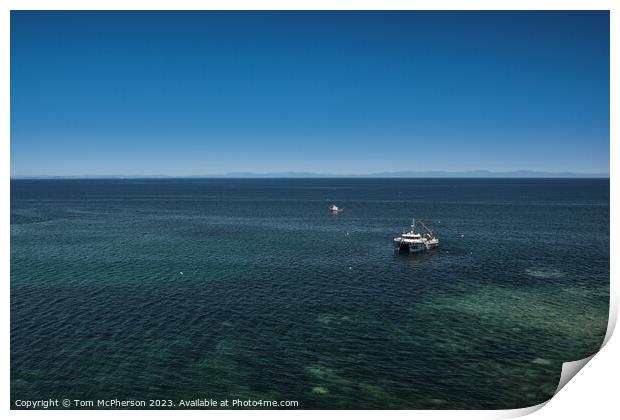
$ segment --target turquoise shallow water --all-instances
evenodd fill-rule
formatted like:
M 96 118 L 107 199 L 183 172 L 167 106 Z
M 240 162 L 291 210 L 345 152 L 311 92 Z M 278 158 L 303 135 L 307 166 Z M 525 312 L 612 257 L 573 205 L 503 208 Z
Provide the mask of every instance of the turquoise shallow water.
M 557 386 L 562 362 L 586 357 L 599 348 L 607 326 L 609 290 L 609 180 L 405 180 L 394 179 L 194 180 L 15 180 L 11 182 L 11 400 L 56 398 L 85 399 L 144 399 L 243 398 L 299 401 L 299 408 L 517 408 L 548 400 Z M 392 254 L 391 239 L 410 223 L 412 215 L 429 223 L 441 241 L 441 248 L 426 254 L 406 257 Z M 345 207 L 345 213 L 332 215 L 326 209 L 333 202 Z

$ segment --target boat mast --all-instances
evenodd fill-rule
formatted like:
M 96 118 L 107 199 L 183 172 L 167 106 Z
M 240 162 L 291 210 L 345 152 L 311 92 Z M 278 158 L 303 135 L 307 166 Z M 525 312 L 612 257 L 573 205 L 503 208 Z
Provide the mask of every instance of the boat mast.
M 433 238 L 434 236 L 432 231 L 426 224 L 421 221 L 416 222 L 425 230 L 426 230 L 429 236 L 429 237 Z

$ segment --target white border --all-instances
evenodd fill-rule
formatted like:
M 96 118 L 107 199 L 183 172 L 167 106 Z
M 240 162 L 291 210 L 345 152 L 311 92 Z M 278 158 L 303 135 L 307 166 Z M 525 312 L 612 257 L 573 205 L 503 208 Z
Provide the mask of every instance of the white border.
M 9 230 L 10 206 L 9 192 L 10 186 L 10 95 L 10 10 L 137 10 L 141 9 L 164 10 L 227 10 L 232 9 L 259 10 L 338 10 L 347 9 L 378 10 L 611 10 L 611 92 L 610 101 L 611 123 L 610 140 L 611 178 L 616 179 L 619 174 L 615 162 L 619 154 L 617 118 L 619 87 L 615 75 L 620 74 L 618 63 L 619 25 L 620 27 L 619 8 L 612 0 L 537 0 L 478 0 L 474 1 L 452 0 L 421 1 L 417 0 L 355 1 L 330 0 L 264 1 L 241 0 L 219 1 L 180 0 L 176 1 L 164 0 L 141 1 L 137 0 L 91 0 L 82 2 L 73 0 L 50 1 L 39 0 L 9 1 L 1 2 L 0 67 L 0 148 L 0 165 L 3 176 L 0 189 L 4 201 L 0 211 L 4 223 L 1 228 L 3 253 L 2 268 L 4 287 L 2 291 L 2 318 L 4 330 L 4 344 L 1 351 L 3 365 L 6 369 L 2 384 L 3 408 L 10 416 L 21 417 L 45 416 L 51 418 L 82 418 L 86 415 L 95 418 L 106 418 L 111 416 L 167 418 L 172 415 L 190 418 L 236 418 L 240 417 L 265 418 L 296 418 L 309 419 L 317 415 L 333 418 L 352 415 L 363 418 L 379 415 L 394 418 L 472 418 L 476 419 L 513 417 L 530 413 L 546 405 L 517 410 L 489 411 L 327 411 L 181 411 L 177 410 L 172 413 L 165 411 L 140 412 L 132 411 L 10 411 L 10 405 L 10 334 L 9 325 L 10 303 L 9 289 L 10 269 L 10 235 Z M 578 380 L 572 381 L 556 396 L 547 403 L 548 407 L 535 414 L 539 418 L 613 418 L 618 406 L 615 390 L 618 382 L 620 345 L 613 338 L 584 369 Z M 611 289 L 610 322 L 607 341 L 616 321 L 618 310 L 618 287 L 613 275 L 617 272 L 618 252 L 618 226 L 613 216 L 610 227 L 611 239 Z M 617 209 L 618 191 L 612 182 L 610 201 L 611 209 Z

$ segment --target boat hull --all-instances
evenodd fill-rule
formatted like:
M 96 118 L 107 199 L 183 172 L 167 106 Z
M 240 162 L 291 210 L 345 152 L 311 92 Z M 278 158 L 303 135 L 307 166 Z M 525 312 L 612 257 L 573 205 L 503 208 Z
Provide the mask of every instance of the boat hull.
M 395 249 L 398 253 L 403 254 L 411 254 L 420 253 L 426 251 L 426 247 L 422 244 L 413 244 L 401 243 L 395 245 Z
M 395 252 L 402 254 L 414 254 L 424 252 L 434 248 L 438 247 L 439 243 L 438 242 L 426 243 L 415 243 L 395 242 L 394 247 L 395 245 Z

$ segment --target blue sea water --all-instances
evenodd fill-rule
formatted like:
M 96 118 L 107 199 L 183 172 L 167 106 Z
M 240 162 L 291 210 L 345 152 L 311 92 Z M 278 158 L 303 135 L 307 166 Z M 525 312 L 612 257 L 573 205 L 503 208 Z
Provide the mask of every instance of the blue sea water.
M 549 399 L 557 386 L 562 362 L 586 357 L 598 349 L 606 332 L 609 300 L 609 181 L 597 179 L 136 179 L 128 180 L 12 180 L 11 185 L 11 399 L 158 399 L 233 398 L 263 400 L 297 400 L 301 409 L 470 409 L 526 407 Z M 394 255 L 391 241 L 415 217 L 424 220 L 441 240 L 440 249 L 416 256 Z M 346 210 L 334 216 L 326 208 L 334 202 Z

